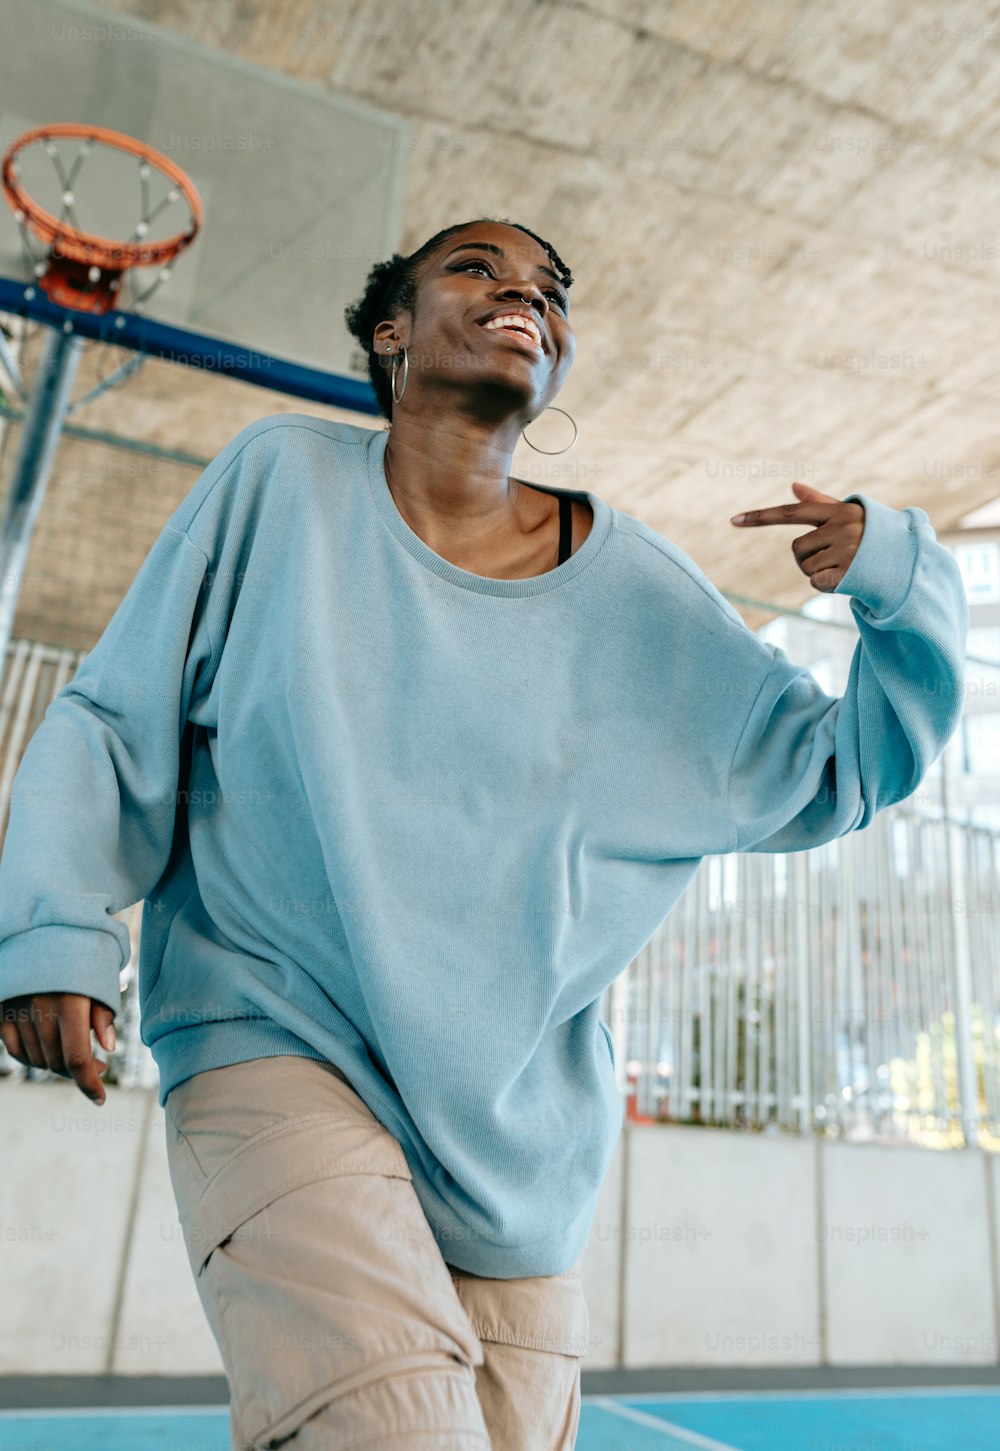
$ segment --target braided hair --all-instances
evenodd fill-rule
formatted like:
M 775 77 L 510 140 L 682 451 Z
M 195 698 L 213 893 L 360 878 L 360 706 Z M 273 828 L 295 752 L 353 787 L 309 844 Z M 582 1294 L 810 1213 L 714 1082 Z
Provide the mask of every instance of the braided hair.
M 387 260 L 377 263 L 370 269 L 363 294 L 355 303 L 345 309 L 344 317 L 349 331 L 366 351 L 369 377 L 383 416 L 391 422 L 392 410 L 391 382 L 387 364 L 375 353 L 372 342 L 374 331 L 379 322 L 393 318 L 399 311 L 408 310 L 415 314 L 415 302 L 420 264 L 447 236 L 480 222 L 497 222 L 516 227 L 531 237 L 546 250 L 567 290 L 574 280 L 570 271 L 550 244 L 525 227 L 502 218 L 481 217 L 469 222 L 455 224 L 437 233 L 407 258 L 397 253 Z

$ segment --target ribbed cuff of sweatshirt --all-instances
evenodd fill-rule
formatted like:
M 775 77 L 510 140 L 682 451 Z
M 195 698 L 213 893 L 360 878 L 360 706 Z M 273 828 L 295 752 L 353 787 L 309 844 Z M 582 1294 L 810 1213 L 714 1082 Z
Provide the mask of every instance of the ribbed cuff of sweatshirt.
M 904 602 L 910 589 L 919 546 L 916 530 L 919 524 L 930 522 L 924 510 L 914 506 L 901 510 L 886 505 L 863 493 L 853 493 L 844 498 L 862 503 L 865 513 L 864 529 L 858 549 L 846 573 L 832 593 L 853 595 L 863 602 L 875 617 L 885 618 L 893 614 Z
M 120 1007 L 121 948 L 111 933 L 84 927 L 49 924 L 31 928 L 7 938 L 0 946 L 0 1002 L 27 994 L 69 992 L 88 996 L 110 1007 L 116 1014 Z

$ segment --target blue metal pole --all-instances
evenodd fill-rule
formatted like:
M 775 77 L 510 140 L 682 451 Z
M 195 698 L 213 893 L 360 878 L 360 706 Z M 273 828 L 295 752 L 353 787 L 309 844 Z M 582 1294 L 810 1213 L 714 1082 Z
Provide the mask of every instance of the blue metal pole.
M 68 309 L 50 301 L 39 287 L 0 276 L 0 310 L 61 328 L 68 318 L 74 331 L 89 340 L 98 340 L 211 373 L 234 377 L 279 392 L 375 416 L 381 412 L 370 382 L 322 371 L 242 345 L 164 323 L 139 314 L 114 310 L 101 314 Z
M 4 675 L 9 641 L 31 536 L 42 502 L 83 346 L 83 339 L 61 327 L 48 329 L 23 425 L 17 457 L 0 524 L 0 683 Z

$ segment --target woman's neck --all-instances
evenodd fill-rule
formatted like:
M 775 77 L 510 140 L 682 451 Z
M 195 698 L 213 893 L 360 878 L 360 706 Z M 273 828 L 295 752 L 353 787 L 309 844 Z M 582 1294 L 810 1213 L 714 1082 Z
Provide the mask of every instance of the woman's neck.
M 504 434 L 454 418 L 426 420 L 409 418 L 393 422 L 385 452 L 385 473 L 390 492 L 403 519 L 430 547 L 441 554 L 439 544 L 473 550 L 504 535 L 528 530 L 539 520 L 538 491 L 525 489 L 509 476 L 517 435 L 515 423 Z

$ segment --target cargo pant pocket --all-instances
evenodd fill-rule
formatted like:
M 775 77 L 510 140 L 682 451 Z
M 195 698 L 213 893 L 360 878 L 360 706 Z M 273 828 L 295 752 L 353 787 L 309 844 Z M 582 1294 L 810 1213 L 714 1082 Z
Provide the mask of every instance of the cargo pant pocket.
M 362 1105 L 354 1116 L 348 1111 L 308 1114 L 275 1123 L 225 1155 L 206 1175 L 183 1134 L 183 1120 L 168 1115 L 168 1151 L 186 1245 L 200 1299 L 218 1344 L 230 1387 L 234 1444 L 249 1451 L 282 1443 L 324 1406 L 380 1379 L 448 1368 L 472 1380 L 484 1356 L 414 1192 L 410 1171 L 398 1142 Z
M 476 1371 L 476 1389 L 494 1451 L 573 1451 L 581 1415 L 580 1373 L 589 1343 L 590 1321 L 578 1263 L 559 1276 L 497 1280 L 481 1278 L 451 1269 L 453 1283 L 484 1352 L 484 1363 Z

